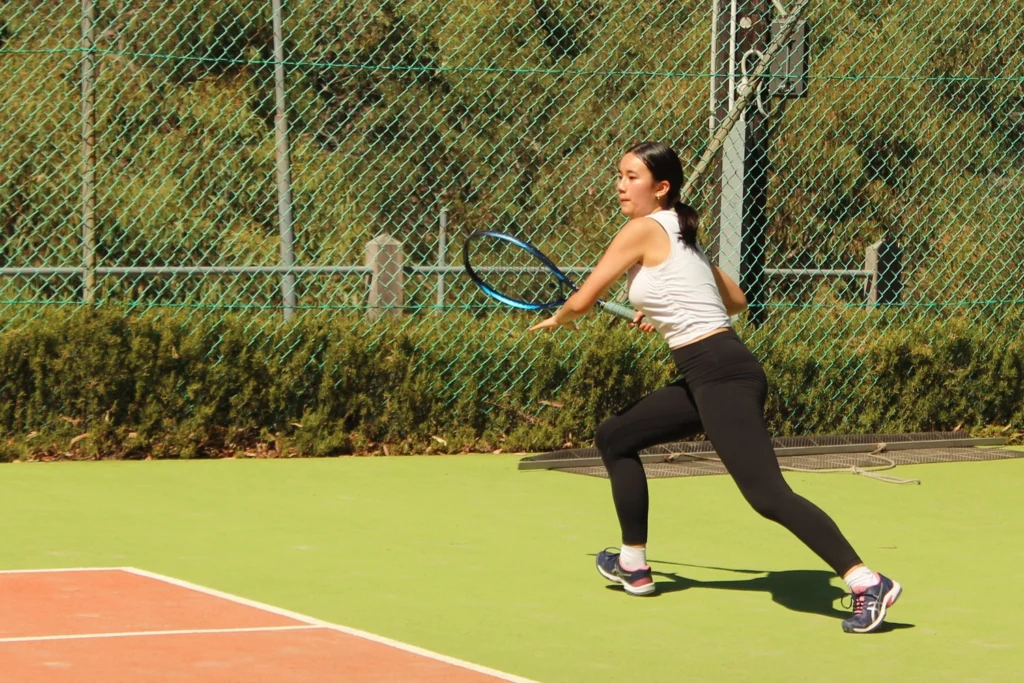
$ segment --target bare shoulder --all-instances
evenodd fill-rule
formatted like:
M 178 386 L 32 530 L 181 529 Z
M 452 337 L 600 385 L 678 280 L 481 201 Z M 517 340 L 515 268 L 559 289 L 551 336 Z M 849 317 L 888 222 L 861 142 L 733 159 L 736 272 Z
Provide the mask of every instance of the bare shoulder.
M 659 223 L 651 217 L 646 217 L 632 218 L 618 231 L 617 238 L 631 240 L 645 241 L 664 232 Z

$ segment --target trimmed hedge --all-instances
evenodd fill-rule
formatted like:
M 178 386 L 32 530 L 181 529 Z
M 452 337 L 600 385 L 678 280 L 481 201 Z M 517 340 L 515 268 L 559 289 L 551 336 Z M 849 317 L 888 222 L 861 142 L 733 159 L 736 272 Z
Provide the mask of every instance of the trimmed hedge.
M 675 376 L 667 353 L 657 340 L 601 318 L 583 324 L 583 331 L 529 336 L 520 320 L 501 316 L 487 322 L 452 314 L 448 331 L 439 331 L 436 317 L 377 323 L 368 329 L 364 318 L 305 319 L 293 324 L 255 325 L 251 314 L 201 321 L 172 313 L 123 314 L 122 310 L 98 308 L 46 314 L 29 324 L 0 335 L 0 460 L 42 457 L 186 458 L 241 455 L 310 456 L 540 450 L 588 442 L 601 418 Z M 1024 341 L 964 319 L 921 319 L 889 328 L 881 312 L 871 325 L 851 325 L 827 345 L 794 332 L 741 332 L 765 364 L 772 386 L 767 411 L 775 434 L 895 432 L 982 428 L 1008 433 L 1024 421 Z

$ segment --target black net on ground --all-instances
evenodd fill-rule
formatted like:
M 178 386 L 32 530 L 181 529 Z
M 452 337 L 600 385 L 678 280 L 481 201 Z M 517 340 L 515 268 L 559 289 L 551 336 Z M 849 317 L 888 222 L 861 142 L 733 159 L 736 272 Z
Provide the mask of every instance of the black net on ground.
M 916 480 L 906 480 L 877 473 L 903 465 L 949 462 L 983 461 L 1024 457 L 1024 453 L 997 447 L 1005 444 L 1005 438 L 974 438 L 964 432 L 940 432 L 934 433 L 899 434 L 838 435 L 774 438 L 773 445 L 783 471 L 823 473 L 842 472 L 870 476 L 894 483 L 920 483 Z M 664 444 L 641 451 L 641 458 L 648 478 L 661 478 L 726 474 L 726 470 L 708 440 Z M 555 451 L 525 458 L 519 464 L 520 469 L 547 469 L 599 477 L 608 477 L 596 447 Z

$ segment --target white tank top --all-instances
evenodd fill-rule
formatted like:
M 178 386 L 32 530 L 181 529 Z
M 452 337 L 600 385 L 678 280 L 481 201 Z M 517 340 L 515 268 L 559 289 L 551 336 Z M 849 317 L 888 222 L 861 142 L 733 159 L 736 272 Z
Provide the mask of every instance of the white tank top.
M 630 304 L 645 314 L 645 319 L 652 324 L 665 339 L 670 349 L 674 349 L 720 328 L 730 327 L 730 321 L 715 280 L 710 262 L 699 247 L 691 247 L 681 242 L 679 221 L 675 210 L 662 210 L 647 216 L 658 222 L 668 234 L 671 246 L 668 258 L 658 266 L 644 267 L 637 263 L 628 270 L 628 291 Z

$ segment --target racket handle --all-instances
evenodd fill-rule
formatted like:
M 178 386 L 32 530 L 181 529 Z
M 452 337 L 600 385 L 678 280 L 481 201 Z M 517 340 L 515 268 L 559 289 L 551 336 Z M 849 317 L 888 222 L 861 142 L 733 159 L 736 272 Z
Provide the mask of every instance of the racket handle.
M 603 309 L 605 311 L 624 319 L 631 321 L 635 318 L 636 312 L 632 307 L 613 302 L 603 302 L 599 302 Z

